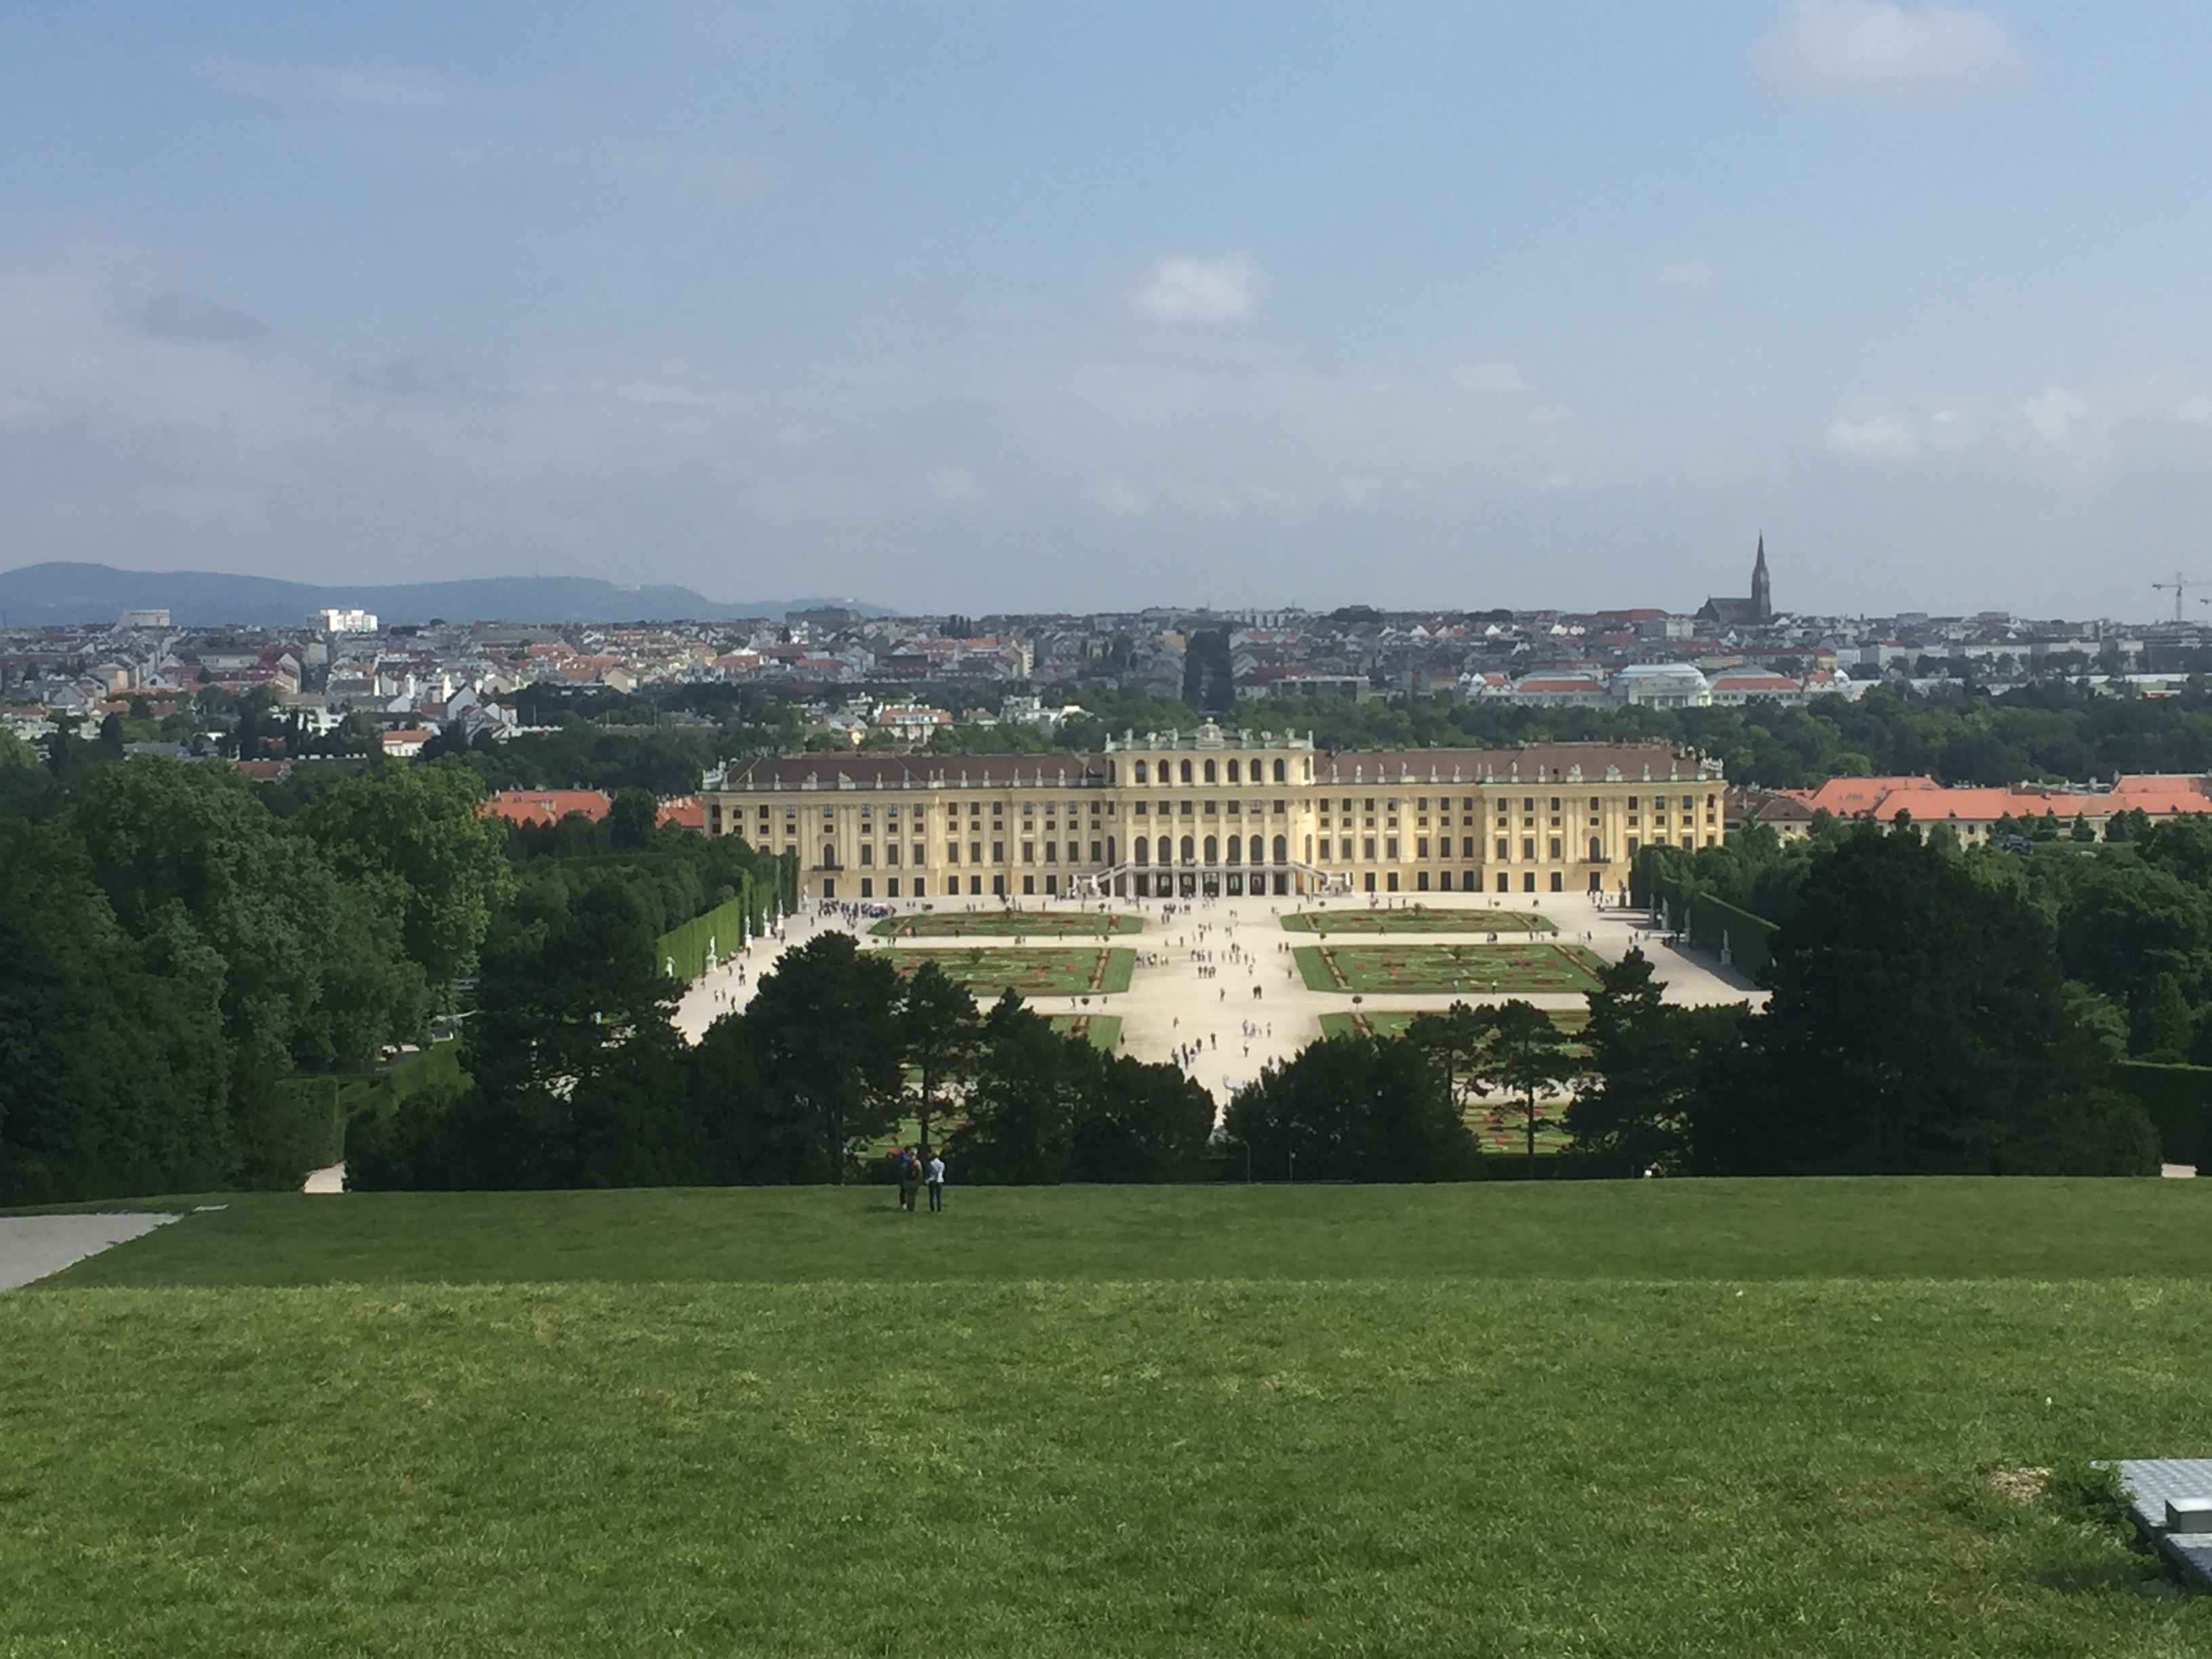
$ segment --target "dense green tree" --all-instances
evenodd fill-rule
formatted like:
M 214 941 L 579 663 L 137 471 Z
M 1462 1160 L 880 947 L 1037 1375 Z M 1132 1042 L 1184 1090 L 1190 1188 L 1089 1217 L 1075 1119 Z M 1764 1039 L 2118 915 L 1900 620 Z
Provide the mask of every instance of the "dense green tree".
M 1070 1137 L 1067 1173 L 1069 1179 L 1098 1182 L 1164 1182 L 1193 1179 L 1200 1173 L 1215 1128 L 1215 1103 L 1202 1085 L 1176 1066 L 1121 1056 L 1094 1063 L 1091 1088 L 1079 1104 Z
M 137 939 L 187 931 L 216 953 L 226 1030 L 241 1066 L 356 1064 L 420 1026 L 428 1000 L 422 975 L 404 957 L 397 890 L 387 882 L 345 884 L 331 869 L 311 842 L 279 826 L 239 773 L 228 767 L 142 757 L 97 769 L 76 786 L 72 821 L 89 854 L 92 870 L 125 930 Z
M 232 1175 L 238 1159 L 227 1102 L 230 1060 L 217 994 L 222 965 L 187 927 L 133 940 L 119 927 L 79 844 L 61 823 L 35 825 L 0 817 L 0 1205 L 213 1188 Z
M 2138 1109 L 2103 1091 L 2103 1049 L 2066 990 L 2049 923 L 2010 879 L 1987 879 L 1972 858 L 1927 842 L 1909 829 L 1885 834 L 1866 825 L 1814 865 L 1799 894 L 1799 910 L 1774 942 L 1770 1007 L 1752 1026 L 1751 1054 L 1735 1079 L 1710 1096 L 1698 1114 L 1694 1159 L 1705 1170 L 1811 1173 L 2139 1173 L 2156 1164 L 2155 1136 Z
M 949 1138 L 945 1156 L 966 1181 L 990 1184 L 1035 1184 L 1057 1182 L 1068 1175 L 1074 1127 L 1095 1082 L 1100 1060 L 1088 1043 L 1054 1033 L 1048 1019 L 1027 1007 L 1018 994 L 1008 989 L 981 1021 L 975 1076 L 965 1100 L 969 1120 Z
M 653 931 L 626 886 L 611 881 L 588 888 L 571 904 L 503 936 L 485 956 L 475 1014 L 467 1024 L 463 1060 L 474 1082 L 472 1096 L 457 1107 L 447 1153 L 459 1185 L 509 1187 L 627 1184 L 653 1169 L 680 1168 L 688 1088 L 675 1055 L 670 1018 L 678 988 L 654 961 Z
M 650 790 L 631 787 L 620 789 L 614 793 L 605 822 L 610 845 L 617 849 L 643 848 L 651 842 L 657 825 L 659 807 L 657 799 Z
M 483 790 L 474 775 L 454 769 L 383 765 L 347 776 L 307 803 L 298 823 L 342 878 L 369 884 L 396 881 L 406 950 L 433 985 L 442 987 L 471 973 L 494 912 L 513 892 L 515 879 L 505 854 L 506 825 L 479 812 Z
M 1497 1091 L 1507 1097 L 1525 1132 L 1527 1156 L 1533 1160 L 1539 1131 L 1554 1125 L 1541 1106 L 1547 1094 L 1572 1080 L 1579 1066 L 1566 1039 L 1547 1012 L 1524 1000 L 1514 998 L 1482 1012 L 1490 1033 L 1473 1064 L 1472 1077 L 1479 1091 Z
M 758 1031 L 757 1052 L 763 1084 L 781 1114 L 805 1126 L 809 1157 L 807 1180 L 842 1182 L 861 1146 L 892 1127 L 901 1091 L 898 976 L 884 954 L 864 952 L 849 934 L 825 932 L 781 957 L 775 969 L 763 977 L 743 1018 Z
M 918 1122 L 920 1147 L 926 1152 L 933 1146 L 932 1127 L 943 1085 L 959 1075 L 970 1060 L 980 1037 L 973 995 L 950 978 L 935 960 L 926 958 L 907 979 L 900 994 L 897 1016 L 903 1059 L 915 1072 L 916 1087 L 911 1098 Z
M 1588 994 L 1589 1018 L 1581 1036 L 1589 1050 L 1581 1085 L 1563 1119 L 1577 1152 L 1603 1158 L 1614 1174 L 1631 1175 L 1654 1169 L 1673 1174 L 1688 1167 L 1697 1107 L 1741 1041 L 1748 1008 L 1741 1003 L 1696 1007 L 1664 1003 L 1663 987 L 1640 948 L 1632 947 L 1624 957 L 1600 971 L 1600 988 Z
M 1454 1001 L 1443 1013 L 1419 1013 L 1409 1024 L 1405 1036 L 1426 1053 L 1442 1072 L 1446 1100 L 1463 1107 L 1476 1063 L 1493 1034 L 1494 1025 L 1487 1010 L 1478 1011 L 1462 1001 Z
M 1224 1125 L 1227 1139 L 1248 1152 L 1254 1172 L 1262 1178 L 1389 1182 L 1455 1181 L 1482 1173 L 1475 1143 L 1455 1104 L 1446 1097 L 1443 1075 L 1422 1048 L 1408 1041 L 1354 1035 L 1324 1038 L 1280 1065 L 1270 1066 L 1232 1098 Z

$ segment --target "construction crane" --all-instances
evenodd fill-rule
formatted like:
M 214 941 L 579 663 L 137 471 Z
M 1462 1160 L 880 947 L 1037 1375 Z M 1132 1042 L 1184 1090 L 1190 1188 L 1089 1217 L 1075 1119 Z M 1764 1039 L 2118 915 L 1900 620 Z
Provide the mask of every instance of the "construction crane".
M 2179 623 L 2185 620 L 2185 595 L 2189 587 L 2207 586 L 2209 579 L 2185 576 L 2177 571 L 2170 582 L 2162 581 L 2151 584 L 2154 590 L 2161 591 L 2171 590 L 2174 596 L 2174 622 Z

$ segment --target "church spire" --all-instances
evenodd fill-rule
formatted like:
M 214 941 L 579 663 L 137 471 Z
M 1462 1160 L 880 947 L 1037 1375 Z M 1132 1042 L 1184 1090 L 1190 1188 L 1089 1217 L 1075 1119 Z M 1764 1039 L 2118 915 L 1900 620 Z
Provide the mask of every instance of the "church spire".
M 1752 580 L 1750 596 L 1754 621 L 1762 623 L 1772 621 L 1773 615 L 1769 574 L 1764 549 L 1763 532 L 1759 536 Z

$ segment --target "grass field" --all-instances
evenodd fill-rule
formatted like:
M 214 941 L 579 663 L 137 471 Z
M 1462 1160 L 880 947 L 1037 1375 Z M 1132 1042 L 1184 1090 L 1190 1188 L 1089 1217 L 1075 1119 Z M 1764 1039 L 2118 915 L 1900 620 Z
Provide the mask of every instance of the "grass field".
M 1579 945 L 1534 943 L 1519 945 L 1298 946 L 1294 953 L 1304 984 L 1309 989 L 1368 994 L 1468 993 L 1506 995 L 1582 994 L 1596 988 L 1603 960 Z
M 1050 1023 L 1054 1031 L 1086 1036 L 1094 1047 L 1111 1054 L 1117 1049 L 1122 1023 L 1119 1015 L 1095 1015 L 1060 1013 L 1050 1016 Z
M 1413 1011 L 1368 1009 L 1350 1012 L 1331 1012 L 1320 1015 L 1320 1030 L 1324 1037 L 1364 1033 L 1380 1037 L 1401 1037 L 1418 1014 Z M 1579 1033 L 1588 1024 L 1588 1010 L 1551 1010 L 1552 1023 L 1561 1030 L 1571 1034 Z
M 950 978 L 980 995 L 994 998 L 1005 989 L 1012 988 L 1028 999 L 1119 993 L 1128 989 L 1136 953 L 1127 948 L 1103 948 L 1092 951 L 996 945 L 968 951 L 941 949 L 900 953 L 893 958 L 902 975 L 913 973 L 923 960 L 935 960 Z
M 1462 933 L 1519 932 L 1556 933 L 1556 924 L 1540 915 L 1471 907 L 1436 908 L 1418 906 L 1405 909 L 1360 909 L 1305 911 L 1285 915 L 1280 920 L 1285 930 L 1307 933 L 1403 934 Z
M 2083 1454 L 2207 1451 L 2212 1377 L 2198 1362 L 2212 1295 L 2200 1275 L 2212 1185 L 2150 1182 L 1503 1183 L 1455 1188 L 963 1189 L 956 1175 L 944 1217 L 897 1215 L 886 1189 L 236 1198 L 0 1302 L 7 1462 L 0 1470 L 0 1652 L 1285 1655 L 2184 1656 L 2212 1651 L 2212 1605 L 2168 1596 L 2115 1533 L 1994 1492 L 1986 1472 Z
M 1145 924 L 1140 917 L 1128 915 L 989 910 L 975 912 L 936 912 L 888 917 L 875 923 L 870 933 L 880 937 L 942 938 L 945 937 L 1029 938 L 1096 937 L 1140 933 Z

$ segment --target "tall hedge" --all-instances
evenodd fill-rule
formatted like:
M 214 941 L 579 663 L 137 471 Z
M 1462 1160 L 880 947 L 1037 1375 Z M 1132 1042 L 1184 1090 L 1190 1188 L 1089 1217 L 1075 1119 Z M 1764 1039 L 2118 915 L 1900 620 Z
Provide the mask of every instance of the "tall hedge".
M 743 897 L 725 902 L 656 939 L 653 950 L 656 964 L 665 967 L 672 962 L 674 977 L 686 984 L 705 973 L 710 947 L 717 958 L 726 958 L 745 943 L 748 906 Z
M 2201 1166 L 2212 1154 L 2212 1067 L 2130 1060 L 2114 1065 L 2112 1085 L 2139 1101 L 2158 1130 L 2163 1160 L 2169 1163 Z
M 1694 947 L 1717 955 L 1726 943 L 1733 966 L 1756 980 L 1763 981 L 1769 962 L 1771 940 L 1778 930 L 1774 924 L 1713 896 L 1701 893 L 1693 896 L 1689 906 L 1689 938 Z

